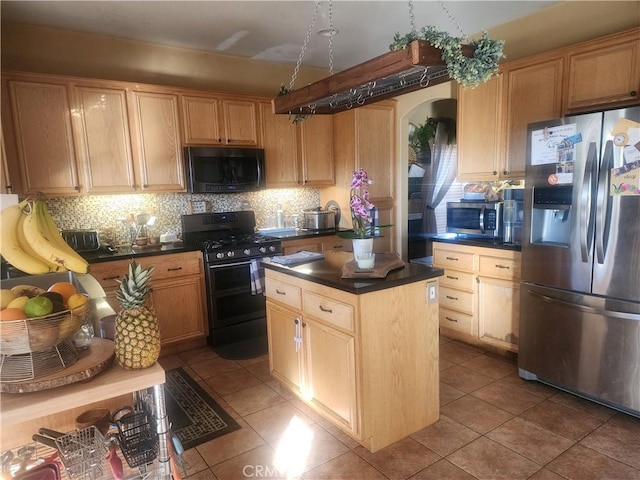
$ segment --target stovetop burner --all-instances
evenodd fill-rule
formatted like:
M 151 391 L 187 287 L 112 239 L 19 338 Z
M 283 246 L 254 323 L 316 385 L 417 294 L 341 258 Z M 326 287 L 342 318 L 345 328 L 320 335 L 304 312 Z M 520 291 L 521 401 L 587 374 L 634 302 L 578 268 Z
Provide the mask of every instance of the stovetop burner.
M 279 239 L 255 233 L 255 215 L 253 211 L 240 211 L 238 212 L 226 212 L 186 215 L 182 215 L 183 238 L 186 243 L 198 246 L 205 254 L 205 260 L 209 263 L 213 262 L 217 263 L 227 260 L 246 259 L 276 255 L 281 253 L 281 243 Z

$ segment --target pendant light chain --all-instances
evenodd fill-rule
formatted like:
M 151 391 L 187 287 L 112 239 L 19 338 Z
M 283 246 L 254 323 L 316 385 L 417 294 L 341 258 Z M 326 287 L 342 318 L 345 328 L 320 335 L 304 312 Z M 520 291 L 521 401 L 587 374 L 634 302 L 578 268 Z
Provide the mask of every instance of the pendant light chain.
M 456 19 L 450 11 L 445 5 L 443 1 L 439 0 L 439 2 L 442 8 L 445 12 L 449 18 L 456 26 L 458 31 L 462 34 L 463 38 L 464 39 L 468 39 L 468 37 L 466 33 L 465 33 Z
M 329 0 L 328 10 L 329 30 L 329 64 L 330 76 L 332 76 L 334 72 L 334 68 L 333 63 L 334 60 L 333 55 L 333 38 L 335 34 L 335 31 L 333 27 L 332 14 L 332 0 Z
M 301 52 L 299 56 L 289 85 L 289 91 L 292 91 L 296 79 L 303 59 L 306 52 L 310 37 L 315 21 L 319 5 L 321 0 L 318 0 L 315 5 L 312 18 L 308 28 Z
M 413 7 L 413 0 L 409 0 L 409 7 L 410 27 L 410 32 L 413 34 L 417 33 L 416 32 L 415 23 L 415 19 Z

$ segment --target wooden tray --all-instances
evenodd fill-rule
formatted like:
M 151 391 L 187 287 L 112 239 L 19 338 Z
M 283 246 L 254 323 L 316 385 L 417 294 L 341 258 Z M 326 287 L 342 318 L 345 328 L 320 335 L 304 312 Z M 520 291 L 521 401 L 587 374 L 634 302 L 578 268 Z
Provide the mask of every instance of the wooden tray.
M 32 379 L 13 382 L 4 382 L 0 383 L 0 392 L 5 393 L 24 393 L 45 390 L 77 382 L 90 380 L 104 370 L 110 366 L 114 357 L 114 342 L 112 341 L 96 337 L 89 348 L 80 352 L 78 361 L 72 365 L 64 369 L 49 375 Z
M 348 262 L 342 266 L 342 278 L 385 278 L 390 271 L 405 267 L 404 263 L 397 253 L 376 253 L 374 269 L 368 270 L 361 270 L 359 269 L 355 260 Z

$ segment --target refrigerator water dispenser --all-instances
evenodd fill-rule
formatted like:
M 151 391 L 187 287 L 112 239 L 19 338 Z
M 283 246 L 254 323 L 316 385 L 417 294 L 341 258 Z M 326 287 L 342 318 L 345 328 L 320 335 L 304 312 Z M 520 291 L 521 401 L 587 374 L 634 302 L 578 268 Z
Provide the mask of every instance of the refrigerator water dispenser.
M 561 246 L 568 247 L 570 242 L 571 229 L 572 203 L 572 186 L 557 186 L 555 187 L 535 187 L 533 190 L 533 209 L 531 219 L 531 236 L 530 243 L 551 246 Z

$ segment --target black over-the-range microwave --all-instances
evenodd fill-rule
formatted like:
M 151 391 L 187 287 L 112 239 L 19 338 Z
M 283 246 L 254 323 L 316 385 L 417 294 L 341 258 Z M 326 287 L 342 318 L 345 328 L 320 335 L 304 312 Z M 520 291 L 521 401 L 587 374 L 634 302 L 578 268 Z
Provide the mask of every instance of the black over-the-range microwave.
M 257 148 L 243 148 L 208 146 L 192 146 L 185 147 L 184 156 L 185 156 L 188 191 L 192 193 L 228 193 L 254 191 L 266 188 L 264 150 Z

